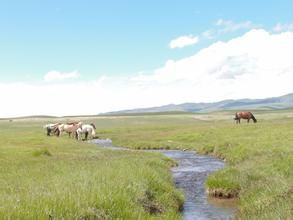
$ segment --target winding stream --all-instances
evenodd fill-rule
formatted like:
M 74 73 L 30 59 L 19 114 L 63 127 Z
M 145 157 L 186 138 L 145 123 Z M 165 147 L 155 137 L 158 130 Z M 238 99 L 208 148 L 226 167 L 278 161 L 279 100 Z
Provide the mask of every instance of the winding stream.
M 170 158 L 175 160 L 180 164 L 176 167 L 172 168 L 173 179 L 177 187 L 183 191 L 185 195 L 185 199 L 184 208 L 182 214 L 182 218 L 185 220 L 221 219 L 233 219 L 236 212 L 235 202 L 227 200 L 208 198 L 205 188 L 205 180 L 209 174 L 224 167 L 224 163 L 223 161 L 213 157 L 205 155 L 199 155 L 194 152 L 177 150 L 160 150 L 161 153 Z M 124 149 L 111 146 L 113 142 L 109 139 L 95 139 L 90 142 L 104 147 L 114 149 Z

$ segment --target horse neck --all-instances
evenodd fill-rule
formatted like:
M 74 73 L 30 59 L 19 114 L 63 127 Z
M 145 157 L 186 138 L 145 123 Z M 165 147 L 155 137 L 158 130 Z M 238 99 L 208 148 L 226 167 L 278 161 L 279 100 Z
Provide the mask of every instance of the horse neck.
M 254 123 L 258 122 L 257 121 L 253 114 L 251 113 L 250 112 L 251 116 L 252 120 L 253 118 Z
M 76 124 L 72 126 L 73 131 L 74 130 L 78 130 L 77 129 L 82 127 L 81 124 Z
M 94 129 L 96 129 L 95 125 L 92 123 L 89 125 Z

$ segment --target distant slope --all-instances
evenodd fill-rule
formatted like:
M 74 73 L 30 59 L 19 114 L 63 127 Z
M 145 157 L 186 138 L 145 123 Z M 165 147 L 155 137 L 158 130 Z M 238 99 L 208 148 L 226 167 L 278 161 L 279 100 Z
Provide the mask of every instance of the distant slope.
M 12 117 L 4 118 L 0 118 L 0 120 L 7 120 L 11 119 L 9 120 L 18 119 L 24 119 L 39 118 L 46 119 L 46 118 L 50 119 L 59 118 L 55 116 L 45 115 L 32 115 L 30 116 L 26 116 Z
M 117 114 L 129 114 L 146 113 L 169 112 L 205 112 L 225 110 L 249 110 L 272 109 L 280 109 L 293 108 L 293 93 L 278 97 L 269 98 L 261 99 L 248 99 L 230 100 L 226 100 L 218 102 L 210 103 L 185 103 L 176 105 L 174 104 L 167 105 L 156 107 L 127 110 L 105 113 L 106 115 Z

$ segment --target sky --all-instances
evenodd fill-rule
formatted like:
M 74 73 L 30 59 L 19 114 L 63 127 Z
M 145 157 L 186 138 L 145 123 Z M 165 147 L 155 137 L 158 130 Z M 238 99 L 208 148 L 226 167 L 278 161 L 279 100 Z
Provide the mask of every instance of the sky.
M 293 17 L 293 0 L 241 0 L 237 1 L 227 0 L 212 0 L 198 1 L 194 0 L 144 1 L 124 0 L 118 1 L 82 0 L 18 0 L 0 1 L 0 98 L 1 102 L 0 117 L 9 117 L 35 115 L 52 115 L 57 116 L 91 114 L 127 109 L 158 106 L 168 104 L 178 104 L 186 102 L 214 102 L 226 99 L 261 98 L 284 95 L 293 92 Z

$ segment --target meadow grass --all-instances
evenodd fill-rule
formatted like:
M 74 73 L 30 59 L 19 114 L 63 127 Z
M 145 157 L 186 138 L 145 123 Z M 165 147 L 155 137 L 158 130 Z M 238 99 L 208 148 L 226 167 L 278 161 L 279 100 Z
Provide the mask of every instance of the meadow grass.
M 129 151 L 112 151 L 99 148 L 94 145 L 78 142 L 67 137 L 47 137 L 42 126 L 45 122 L 41 120 L 15 120 L 11 122 L 4 120 L 0 121 L 0 219 L 180 219 L 179 211 L 183 202 L 182 193 L 176 190 L 173 183 L 169 169 L 175 163 L 157 153 L 152 153 Z
M 205 114 L 167 115 L 160 115 L 113 117 L 106 117 L 95 119 L 99 137 L 111 138 L 115 145 L 138 149 L 188 149 L 195 150 L 200 153 L 213 155 L 224 159 L 227 163 L 227 167 L 211 175 L 207 180 L 206 185 L 209 191 L 213 194 L 229 197 L 237 196 L 240 200 L 238 218 L 243 219 L 292 219 L 293 195 L 293 153 L 293 111 L 289 110 L 282 111 L 258 111 L 254 112 L 258 122 L 248 124 L 243 120 L 240 125 L 235 124 L 233 120 L 234 112 L 220 112 Z
M 41 127 L 45 119 L 26 122 L 27 118 L 10 123 L 5 121 L 0 122 L 1 135 L 0 154 L 1 175 L 0 192 L 1 196 L 0 215 L 12 218 L 20 216 L 27 218 L 46 218 L 50 216 L 68 219 L 76 218 L 85 219 L 147 219 L 151 218 L 166 219 L 180 218 L 178 211 L 182 203 L 182 195 L 175 190 L 168 170 L 173 162 L 159 155 L 137 151 L 108 151 L 86 144 L 81 144 L 67 138 L 46 137 Z M 101 138 L 111 138 L 114 145 L 137 149 L 186 149 L 195 150 L 199 153 L 212 155 L 224 159 L 227 165 L 224 169 L 209 176 L 205 185 L 209 192 L 229 197 L 236 195 L 239 199 L 238 219 L 292 219 L 292 203 L 293 129 L 293 110 L 254 112 L 258 122 L 247 124 L 244 120 L 240 125 L 236 125 L 233 120 L 234 112 L 217 112 L 205 114 L 144 115 L 86 118 L 73 118 L 85 122 L 95 122 L 97 129 L 97 135 Z M 47 119 L 53 122 L 66 119 Z

